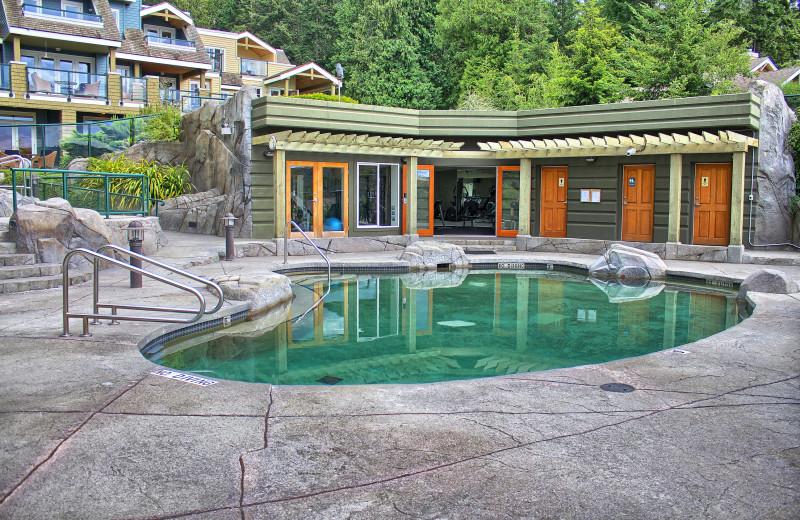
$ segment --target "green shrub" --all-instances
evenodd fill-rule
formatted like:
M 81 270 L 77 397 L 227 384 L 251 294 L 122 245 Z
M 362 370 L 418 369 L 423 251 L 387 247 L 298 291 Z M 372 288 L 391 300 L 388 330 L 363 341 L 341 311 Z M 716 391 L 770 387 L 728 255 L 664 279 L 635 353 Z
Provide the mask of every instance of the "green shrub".
M 150 198 L 165 200 L 185 194 L 191 191 L 193 187 L 189 181 L 190 176 L 188 171 L 183 164 L 176 166 L 164 165 L 154 161 L 133 161 L 121 155 L 115 157 L 90 159 L 88 169 L 92 172 L 121 173 L 130 174 L 145 174 L 149 180 L 149 194 Z M 115 207 L 129 207 L 135 203 L 135 199 L 126 196 L 141 196 L 141 183 L 138 179 L 128 178 L 111 178 L 110 192 L 117 194 Z M 103 182 L 99 179 L 91 179 L 84 182 L 84 187 L 95 188 L 101 188 Z
M 341 96 L 340 100 L 338 95 L 334 95 L 319 93 L 315 94 L 308 94 L 293 96 L 292 97 L 308 99 L 313 99 L 327 101 L 331 101 L 347 103 L 359 104 L 359 101 L 349 97 L 345 96 Z
M 140 115 L 151 115 L 145 121 L 142 126 L 142 133 L 137 140 L 152 141 L 178 141 L 180 133 L 181 112 L 176 106 L 168 105 L 155 104 L 140 108 Z

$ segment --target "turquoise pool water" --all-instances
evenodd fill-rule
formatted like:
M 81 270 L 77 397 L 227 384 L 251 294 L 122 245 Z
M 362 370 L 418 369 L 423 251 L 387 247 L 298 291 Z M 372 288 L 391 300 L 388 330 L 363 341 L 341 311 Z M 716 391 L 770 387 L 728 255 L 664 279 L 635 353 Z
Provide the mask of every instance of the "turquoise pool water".
M 453 272 L 380 276 L 349 275 L 335 280 L 323 304 L 298 322 L 285 321 L 304 312 L 325 288 L 310 278 L 297 287 L 293 303 L 256 322 L 250 322 L 210 334 L 173 340 L 148 354 L 151 360 L 164 366 L 216 378 L 277 384 L 332 384 L 419 383 L 476 378 L 600 363 L 677 347 L 708 336 L 735 325 L 742 319 L 733 292 L 691 289 L 661 284 L 632 287 L 588 281 L 585 277 L 523 271 L 517 272 Z M 265 332 L 261 325 L 280 323 Z

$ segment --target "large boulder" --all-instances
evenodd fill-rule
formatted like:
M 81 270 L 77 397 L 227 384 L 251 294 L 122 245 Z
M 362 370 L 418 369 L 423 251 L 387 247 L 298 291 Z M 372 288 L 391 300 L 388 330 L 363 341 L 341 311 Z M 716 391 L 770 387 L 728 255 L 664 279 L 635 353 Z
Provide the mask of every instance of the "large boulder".
M 667 267 L 662 259 L 653 253 L 620 244 L 612 244 L 606 253 L 595 261 L 589 268 L 590 276 L 601 278 L 638 279 L 665 279 Z
M 130 220 L 116 219 L 104 219 L 97 211 L 81 208 L 73 208 L 68 201 L 60 198 L 53 198 L 46 201 L 37 201 L 33 204 L 19 206 L 17 212 L 10 218 L 10 236 L 16 243 L 18 252 L 35 255 L 39 263 L 60 263 L 69 250 L 80 248 L 95 250 L 112 243 L 128 248 L 126 228 Z M 153 254 L 165 241 L 156 218 L 136 218 L 145 226 L 144 254 Z M 72 266 L 87 266 L 89 261 L 80 255 L 74 255 L 71 262 Z
M 225 299 L 230 300 L 249 301 L 251 305 L 248 314 L 249 318 L 263 313 L 292 298 L 291 280 L 284 275 L 270 272 L 263 275 L 233 275 L 217 277 L 213 279 L 222 288 Z
M 209 234 L 215 234 L 221 218 L 225 215 L 227 197 L 221 193 L 217 187 L 213 189 L 199 193 L 184 195 L 166 200 L 163 206 L 159 207 L 158 216 L 162 229 L 172 231 L 179 231 L 188 233 Z
M 786 104 L 783 92 L 778 86 L 768 82 L 757 80 L 750 83 L 749 91 L 761 98 L 758 158 L 758 170 L 756 180 L 755 240 L 755 244 L 780 244 L 790 242 L 792 238 L 792 222 L 790 214 L 789 200 L 795 193 L 794 165 L 789 140 L 789 134 L 796 117 L 793 110 Z
M 0 189 L 0 217 L 10 217 L 13 213 L 13 194 L 11 190 L 4 189 Z M 17 203 L 18 207 L 27 204 L 34 204 L 38 199 L 22 195 L 17 192 Z
M 761 269 L 751 274 L 741 283 L 740 287 L 739 296 L 743 298 L 748 291 L 779 294 L 788 294 L 797 293 L 800 289 L 797 283 L 791 279 L 782 271 L 771 269 Z
M 469 262 L 463 250 L 460 246 L 448 243 L 427 240 L 413 243 L 407 246 L 401 255 L 399 260 L 409 262 L 412 270 L 417 270 L 436 269 L 440 267 L 450 267 L 457 268 L 469 266 Z

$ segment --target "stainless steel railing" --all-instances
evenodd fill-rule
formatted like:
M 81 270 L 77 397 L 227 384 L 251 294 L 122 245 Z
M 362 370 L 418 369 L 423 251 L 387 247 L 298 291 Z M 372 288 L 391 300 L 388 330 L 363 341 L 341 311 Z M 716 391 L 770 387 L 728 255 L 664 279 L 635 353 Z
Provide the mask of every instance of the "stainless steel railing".
M 62 337 L 68 337 L 72 335 L 69 330 L 69 318 L 79 318 L 83 320 L 83 332 L 80 337 L 92 336 L 89 332 L 89 318 L 96 324 L 101 319 L 110 319 L 112 324 L 116 323 L 120 320 L 133 321 L 173 323 L 194 323 L 204 315 L 213 313 L 219 310 L 224 302 L 221 288 L 216 283 L 175 267 L 114 245 L 108 245 L 101 248 L 96 252 L 85 248 L 76 249 L 68 252 L 63 261 L 63 286 L 62 290 L 63 306 L 63 324 Z M 175 307 L 131 305 L 115 303 L 99 303 L 99 265 L 101 261 L 106 262 L 166 284 L 192 294 L 198 299 L 199 307 L 195 309 Z M 78 253 L 89 258 L 93 261 L 93 313 L 69 313 L 69 260 Z M 219 302 L 210 312 L 205 310 L 206 304 L 205 299 L 198 289 L 117 259 L 103 254 L 100 251 L 109 249 L 136 258 L 211 287 L 217 294 Z M 125 315 L 118 314 L 119 309 L 182 314 L 194 314 L 190 318 Z M 110 309 L 110 314 L 104 314 L 99 311 L 106 308 Z
M 288 264 L 288 238 L 290 234 L 292 225 L 294 226 L 325 261 L 327 265 L 327 289 L 323 295 L 304 312 L 299 317 L 295 319 L 294 323 L 298 322 L 312 310 L 319 306 L 326 296 L 330 293 L 331 287 L 331 263 L 326 254 L 314 243 L 295 221 L 291 220 L 287 222 L 287 223 L 284 235 L 284 264 Z

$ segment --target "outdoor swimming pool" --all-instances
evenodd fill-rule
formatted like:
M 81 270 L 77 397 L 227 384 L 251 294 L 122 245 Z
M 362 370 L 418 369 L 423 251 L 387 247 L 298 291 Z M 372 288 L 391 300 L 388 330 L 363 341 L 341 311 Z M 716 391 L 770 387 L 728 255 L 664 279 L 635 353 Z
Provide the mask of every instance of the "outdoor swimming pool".
M 651 282 L 639 287 L 586 280 L 585 276 L 533 271 L 467 272 L 452 271 L 383 275 L 345 275 L 335 278 L 325 302 L 295 324 L 287 318 L 301 314 L 324 292 L 323 282 L 310 278 L 297 281 L 294 301 L 269 318 L 281 323 L 267 331 L 255 328 L 252 322 L 214 332 L 179 338 L 147 350 L 146 357 L 163 366 L 216 378 L 276 384 L 332 384 L 421 383 L 485 377 L 600 363 L 677 347 L 711 335 L 739 323 L 746 314 L 737 305 L 734 292 Z

